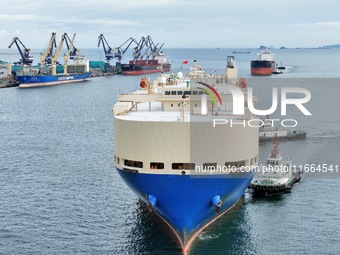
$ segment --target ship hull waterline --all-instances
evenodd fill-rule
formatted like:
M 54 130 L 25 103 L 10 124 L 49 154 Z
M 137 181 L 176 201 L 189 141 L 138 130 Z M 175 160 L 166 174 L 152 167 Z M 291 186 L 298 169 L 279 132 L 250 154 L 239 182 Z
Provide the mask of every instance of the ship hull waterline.
M 25 88 L 40 87 L 57 85 L 70 83 L 81 82 L 85 81 L 91 74 L 91 72 L 88 72 L 84 74 L 64 75 L 55 75 L 57 76 L 50 75 L 32 76 L 28 75 L 18 76 L 17 78 L 18 82 L 20 82 L 19 88 Z
M 135 173 L 129 172 L 116 168 L 121 177 L 129 187 L 142 201 L 148 205 L 147 196 L 151 194 L 157 198 L 157 204 L 153 207 L 153 211 L 170 227 L 175 234 L 181 246 L 183 254 L 187 254 L 192 243 L 199 233 L 236 204 L 243 196 L 253 177 L 253 172 L 242 173 L 240 176 L 227 177 L 224 175 L 209 176 L 205 177 L 200 176 L 157 174 L 151 174 Z M 222 202 L 220 212 L 216 213 L 216 208 L 212 205 L 211 200 L 215 195 L 220 195 Z M 167 185 L 171 185 L 171 190 Z
M 153 69 L 151 70 L 130 70 L 122 71 L 122 74 L 125 75 L 139 75 L 153 73 L 168 72 L 171 70 L 169 69 L 162 69 L 164 70 L 158 69 Z
M 251 61 L 251 75 L 266 76 L 271 75 L 275 70 L 275 65 L 276 65 L 275 61 L 259 60 L 255 60 Z
M 151 73 L 164 72 L 169 72 L 171 68 L 171 64 L 137 64 L 129 63 L 131 64 L 123 65 L 122 68 L 122 74 L 125 75 L 138 75 Z

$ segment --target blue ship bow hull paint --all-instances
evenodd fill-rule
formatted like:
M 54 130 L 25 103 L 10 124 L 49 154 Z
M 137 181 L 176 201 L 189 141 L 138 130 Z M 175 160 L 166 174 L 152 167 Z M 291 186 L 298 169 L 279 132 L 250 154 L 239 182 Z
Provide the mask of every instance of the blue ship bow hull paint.
M 153 209 L 175 232 L 181 244 L 184 254 L 188 252 L 189 247 L 194 238 L 210 223 L 238 202 L 249 185 L 253 176 L 252 172 L 243 173 L 238 175 L 238 177 L 226 177 L 226 175 L 220 175 L 203 177 L 201 176 L 158 174 L 148 174 L 127 172 L 117 168 L 119 174 L 127 184 L 138 196 L 142 200 L 148 204 L 148 196 L 151 195 L 157 199 L 157 202 Z M 211 201 L 217 195 L 221 198 L 222 202 L 219 214 Z

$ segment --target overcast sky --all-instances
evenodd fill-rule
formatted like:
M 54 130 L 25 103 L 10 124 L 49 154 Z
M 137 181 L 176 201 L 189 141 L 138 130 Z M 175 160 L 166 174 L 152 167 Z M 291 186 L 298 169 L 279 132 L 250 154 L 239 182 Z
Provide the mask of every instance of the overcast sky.
M 340 1 L 334 0 L 313 1 L 307 0 L 284 0 L 280 1 L 266 0 L 193 0 L 59 0 L 55 1 L 45 0 L 17 0 L 2 2 L 0 9 L 0 49 L 6 49 L 14 36 L 18 36 L 27 48 L 40 49 L 46 47 L 52 32 L 57 32 L 58 42 L 62 33 L 67 32 L 70 36 L 77 32 L 75 42 L 76 48 L 96 48 L 98 43 L 98 36 L 103 33 L 111 47 L 118 47 L 131 36 L 138 40 L 143 36 L 150 35 L 155 43 L 165 43 L 164 48 L 216 48 L 241 48 L 245 47 L 256 48 L 262 45 L 278 47 L 282 46 L 291 47 L 314 47 L 340 43 Z

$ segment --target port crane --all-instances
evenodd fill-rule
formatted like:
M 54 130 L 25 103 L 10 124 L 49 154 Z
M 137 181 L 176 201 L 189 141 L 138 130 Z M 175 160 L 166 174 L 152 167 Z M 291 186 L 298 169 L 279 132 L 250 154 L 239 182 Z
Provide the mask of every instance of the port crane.
M 67 34 L 65 33 L 64 33 L 61 38 L 61 41 L 60 41 L 56 50 L 55 54 L 52 59 L 52 75 L 56 75 L 56 66 L 60 52 L 62 48 L 64 42 Z
M 147 39 L 144 37 L 142 37 L 139 42 L 138 41 L 137 47 L 134 48 L 133 57 L 134 62 L 136 60 L 142 60 L 145 55 L 146 55 L 148 48 L 147 49 L 143 54 L 142 51 L 144 47 L 149 47 Z
M 147 37 L 149 47 L 150 49 L 150 53 L 147 58 L 152 57 L 152 59 L 155 59 L 155 57 L 162 54 L 161 50 L 164 45 L 164 43 L 159 47 L 158 48 L 159 43 L 155 44 L 154 43 L 150 36 Z
M 104 50 L 105 56 L 105 57 L 107 61 L 107 63 L 114 58 L 114 52 L 113 54 L 114 49 L 111 48 L 108 43 L 106 39 L 103 34 L 100 34 L 98 37 L 98 47 L 100 47 L 101 42 Z
M 119 61 L 120 63 L 123 56 L 128 49 L 131 45 L 134 42 L 137 46 L 138 48 L 138 42 L 137 42 L 135 38 L 130 37 L 130 38 L 126 40 L 123 44 L 116 48 L 117 52 L 114 55 L 114 57 L 118 59 L 118 63 Z M 124 50 L 122 47 L 127 44 L 127 47 L 126 45 Z
M 141 60 L 145 59 L 147 60 L 151 58 L 151 59 L 155 59 L 155 57 L 162 54 L 161 49 L 163 47 L 164 43 L 159 47 L 159 43 L 155 44 L 150 36 L 149 35 L 146 37 L 142 37 L 134 51 L 133 56 L 134 60 Z
M 74 46 L 74 39 L 76 34 L 74 34 L 73 39 L 72 37 L 72 41 L 67 34 L 68 33 L 63 34 L 65 35 L 65 41 L 68 51 L 67 56 L 70 56 L 71 59 L 78 54 L 77 53 L 77 52 L 81 52 Z
M 113 48 L 110 47 L 106 39 L 102 33 L 98 38 L 98 48 L 102 42 L 102 45 L 105 53 L 105 57 L 107 61 L 108 62 L 114 58 L 117 58 L 119 63 L 120 62 L 121 62 L 123 56 L 133 42 L 137 44 L 138 46 L 138 43 L 135 38 L 129 37 L 131 38 L 127 39 L 123 44 L 122 43 L 119 47 Z M 128 44 L 127 45 L 127 46 L 124 45 Z M 125 48 L 122 47 L 126 46 L 125 47 Z
M 105 54 L 106 61 L 105 66 L 105 70 L 108 71 L 115 71 L 120 72 L 121 70 L 121 61 L 125 53 L 134 41 L 138 46 L 138 43 L 135 38 L 131 37 L 118 47 L 114 48 L 110 47 L 104 35 L 100 34 L 98 38 L 98 46 L 99 48 L 101 43 Z M 116 67 L 112 67 L 110 64 L 110 60 L 115 59 L 113 58 L 117 58 Z
M 56 33 L 53 32 L 51 36 L 50 40 L 46 49 L 45 52 L 40 54 L 40 63 L 41 67 L 43 67 L 47 64 L 51 64 L 52 63 L 53 53 L 54 48 L 56 48 L 57 47 L 56 42 Z
M 33 57 L 29 55 L 31 49 L 26 48 L 24 44 L 22 43 L 18 37 L 14 37 L 11 43 L 8 47 L 9 49 L 15 43 L 18 49 L 21 56 L 20 63 L 20 64 L 25 65 L 31 65 L 33 62 Z M 19 44 L 23 47 L 23 51 L 21 48 Z
M 76 34 L 75 32 L 71 40 L 68 35 L 65 32 L 64 37 L 65 35 L 65 40 L 68 50 L 67 52 L 64 56 L 64 74 L 67 74 L 67 63 L 68 57 L 72 58 L 77 55 L 77 51 L 78 51 L 74 46 L 74 42 Z

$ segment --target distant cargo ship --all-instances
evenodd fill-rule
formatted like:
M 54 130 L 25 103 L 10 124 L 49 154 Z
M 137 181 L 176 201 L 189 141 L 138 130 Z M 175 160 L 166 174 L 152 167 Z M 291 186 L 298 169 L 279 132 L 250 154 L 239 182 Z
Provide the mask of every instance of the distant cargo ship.
M 163 52 L 158 53 L 153 60 L 133 60 L 129 61 L 129 64 L 123 64 L 122 67 L 122 74 L 125 75 L 136 75 L 152 73 L 163 72 L 169 72 L 171 68 L 171 64 L 168 59 L 164 54 Z
M 259 54 L 259 56 L 257 60 L 252 60 L 251 63 L 251 74 L 254 75 L 258 75 L 263 76 L 270 75 L 275 71 L 276 65 L 273 54 L 268 50 L 266 50 Z

